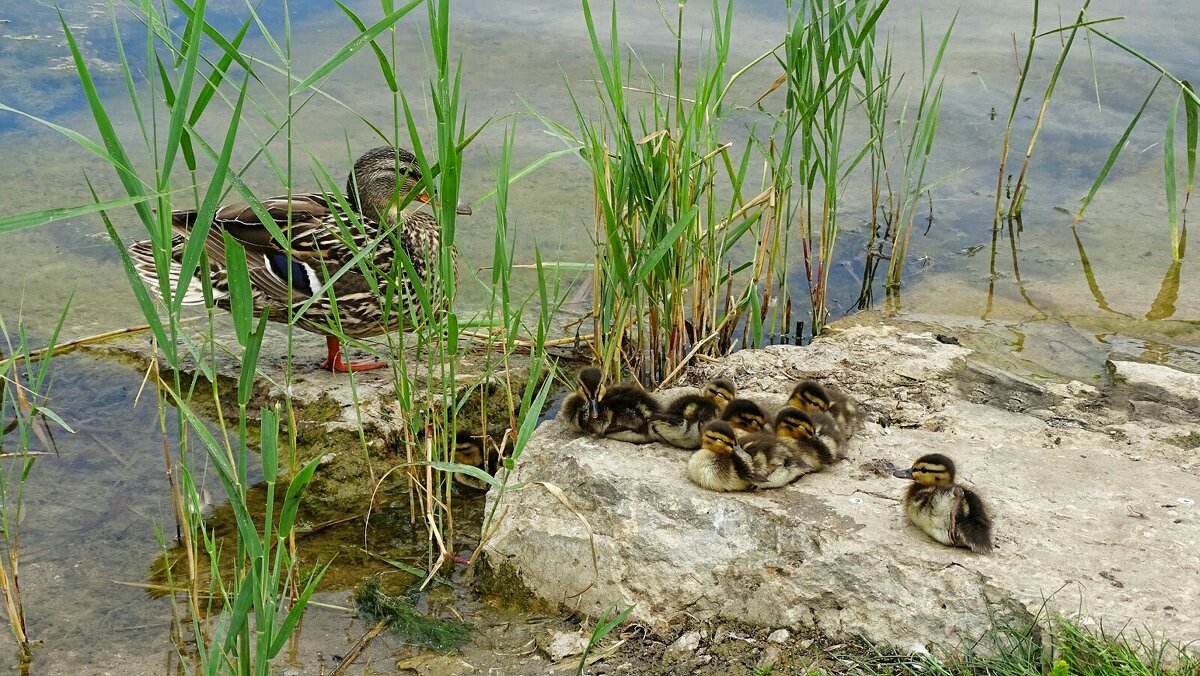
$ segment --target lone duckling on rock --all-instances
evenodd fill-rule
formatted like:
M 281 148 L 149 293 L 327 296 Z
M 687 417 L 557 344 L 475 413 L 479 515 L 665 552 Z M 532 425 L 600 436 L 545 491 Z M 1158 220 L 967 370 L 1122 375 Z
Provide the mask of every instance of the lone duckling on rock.
M 694 483 L 709 490 L 718 491 L 743 491 L 751 489 L 755 483 L 766 479 L 754 471 L 751 465 L 751 459 L 739 444 L 734 428 L 724 421 L 712 421 L 704 427 L 701 434 L 701 446 L 689 459 L 687 466 L 687 477 Z
M 769 431 L 767 423 L 767 417 L 763 410 L 758 404 L 751 400 L 743 398 L 737 398 L 729 402 L 725 407 L 721 415 L 721 420 L 727 422 L 735 431 L 739 440 L 749 435 Z
M 562 414 L 576 431 L 592 436 L 601 436 L 633 443 L 646 443 L 655 440 L 648 425 L 650 418 L 661 413 L 661 405 L 647 392 L 635 383 L 625 383 L 609 388 L 603 387 L 601 370 L 589 366 L 579 373 L 577 390 L 563 404 Z
M 701 430 L 705 424 L 718 418 L 726 405 L 735 398 L 736 390 L 732 383 L 723 379 L 716 379 L 705 384 L 700 394 L 689 394 L 678 397 L 667 408 L 665 412 L 651 419 L 649 425 L 652 432 L 657 439 L 679 448 L 690 449 L 700 448 L 701 442 Z
M 911 479 L 915 482 L 906 491 L 902 503 L 909 520 L 935 540 L 945 545 L 965 547 L 977 553 L 990 553 L 993 548 L 991 540 L 991 520 L 981 499 L 975 492 L 955 483 L 956 470 L 953 461 L 945 455 L 935 453 L 922 456 L 915 461 L 910 469 L 894 471 L 894 477 Z
M 837 434 L 846 440 L 854 434 L 861 422 L 861 409 L 854 400 L 832 388 L 827 388 L 810 379 L 797 384 L 789 398 L 788 405 L 799 409 L 809 414 L 820 413 L 828 414 L 837 425 Z

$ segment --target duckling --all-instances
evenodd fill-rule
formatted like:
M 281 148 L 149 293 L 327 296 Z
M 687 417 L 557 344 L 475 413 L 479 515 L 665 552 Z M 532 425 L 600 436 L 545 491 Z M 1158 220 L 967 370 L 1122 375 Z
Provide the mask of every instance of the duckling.
M 759 433 L 748 435 L 743 442 L 743 447 L 752 460 L 752 468 L 765 479 L 754 484 L 759 488 L 778 488 L 793 482 L 806 474 L 818 472 L 834 462 L 836 457 L 817 431 L 816 426 L 810 416 L 793 407 L 785 407 L 778 414 L 774 424 L 775 434 Z
M 751 459 L 739 444 L 735 431 L 726 421 L 713 421 L 704 426 L 701 435 L 701 446 L 690 458 L 687 465 L 687 477 L 694 483 L 704 488 L 715 491 L 742 491 L 751 489 L 756 482 L 761 482 L 766 479 L 753 470 L 751 463 Z
M 604 387 L 600 370 L 589 366 L 581 371 L 578 378 L 578 389 L 564 402 L 561 415 L 579 432 L 592 436 L 602 436 L 632 443 L 647 443 L 654 440 L 648 424 L 650 418 L 661 413 L 661 405 L 647 392 L 635 383 L 623 383 L 611 388 Z
M 738 398 L 729 402 L 725 407 L 721 415 L 721 420 L 730 424 L 734 429 L 739 439 L 743 439 L 746 435 L 769 431 L 766 415 L 760 406 L 750 399 Z
M 601 371 L 593 367 L 587 367 L 580 371 L 577 378 L 577 390 L 564 401 L 560 414 L 571 426 L 576 431 L 589 436 L 601 436 L 612 421 L 612 409 L 601 409 L 600 400 L 605 394 Z
M 833 389 L 824 387 L 814 381 L 806 380 L 797 384 L 789 398 L 788 405 L 799 409 L 807 413 L 826 413 L 834 420 L 838 429 L 837 434 L 847 439 L 854 434 L 861 422 L 861 410 L 857 402 L 844 394 Z
M 915 482 L 906 491 L 902 503 L 909 520 L 937 541 L 945 545 L 966 547 L 975 552 L 984 554 L 992 552 L 991 531 L 991 520 L 981 499 L 975 492 L 955 483 L 955 464 L 945 455 L 935 453 L 920 456 L 908 470 L 897 470 L 893 473 L 895 477 L 911 479 Z
M 611 416 L 611 421 L 603 433 L 604 437 L 637 444 L 649 443 L 657 439 L 649 427 L 649 421 L 662 412 L 661 404 L 649 393 L 636 383 L 629 382 L 620 384 L 608 389 L 600 401 L 601 412 L 607 411 Z
M 701 446 L 701 430 L 704 424 L 718 418 L 725 405 L 735 398 L 735 387 L 728 380 L 716 379 L 706 383 L 700 394 L 689 394 L 678 397 L 667 408 L 665 412 L 651 419 L 649 423 L 652 433 L 661 441 L 682 449 L 695 449 Z
M 453 461 L 457 463 L 467 465 L 481 469 L 489 474 L 494 475 L 498 468 L 501 454 L 500 448 L 486 449 L 487 442 L 491 439 L 468 431 L 458 431 L 455 436 L 455 444 L 453 452 Z M 461 472 L 454 472 L 453 476 L 455 481 L 467 487 L 477 490 L 485 491 L 489 488 L 488 484 L 477 477 Z

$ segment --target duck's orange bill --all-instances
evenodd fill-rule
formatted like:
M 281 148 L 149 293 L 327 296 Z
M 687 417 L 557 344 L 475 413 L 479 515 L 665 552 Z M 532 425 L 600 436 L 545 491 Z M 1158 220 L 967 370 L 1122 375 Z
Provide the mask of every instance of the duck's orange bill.
M 437 204 L 426 191 L 423 190 L 416 195 L 415 199 L 420 202 L 437 206 Z M 456 213 L 463 215 L 472 215 L 472 210 L 469 205 L 461 201 L 460 200 L 456 206 Z

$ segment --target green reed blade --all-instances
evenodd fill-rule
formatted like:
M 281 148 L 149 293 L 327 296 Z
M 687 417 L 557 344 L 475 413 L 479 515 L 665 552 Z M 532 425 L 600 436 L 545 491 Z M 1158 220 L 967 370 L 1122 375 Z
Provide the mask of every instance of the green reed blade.
M 290 95 L 295 95 L 327 76 L 364 46 L 372 42 L 379 34 L 395 25 L 397 21 L 413 9 L 424 2 L 424 0 L 411 0 L 408 4 L 388 14 L 365 31 L 358 35 L 332 55 L 309 75 L 291 89 Z
M 292 603 L 287 615 L 275 634 L 275 640 L 266 652 L 265 656 L 267 660 L 275 658 L 293 637 L 293 632 L 301 619 L 309 601 L 318 588 L 319 583 L 332 564 L 332 560 L 314 569 L 298 597 Z
M 380 71 L 392 93 L 397 93 L 399 89 L 392 66 L 387 56 L 375 41 L 371 40 L 369 44 L 376 57 Z M 357 28 L 360 33 L 364 33 L 368 30 L 366 24 L 348 7 L 338 0 L 334 2 Z
M 1179 260 L 1178 241 L 1177 193 L 1176 184 L 1175 151 L 1174 139 L 1176 122 L 1180 100 L 1183 94 L 1176 97 L 1175 101 L 1169 110 L 1164 138 L 1163 150 L 1164 168 L 1164 187 L 1166 192 L 1167 214 L 1173 259 Z
M 100 98 L 84 57 L 71 30 L 59 10 L 59 20 L 70 49 L 77 74 L 90 110 L 98 128 L 107 153 L 104 157 L 115 170 L 127 194 L 132 197 L 145 197 L 147 186 L 140 180 L 118 136 L 115 128 Z M 133 204 L 143 223 L 154 223 L 155 217 L 143 200 Z M 156 246 L 163 243 L 156 241 Z
M 72 207 L 63 207 L 47 209 L 5 216 L 0 216 L 0 234 L 36 227 L 60 220 L 73 218 L 98 212 L 130 206 L 159 198 L 163 195 L 159 193 L 151 193 L 143 195 L 121 198 Z
M 209 185 L 197 211 L 195 222 L 185 244 L 181 258 L 179 279 L 171 303 L 172 312 L 177 314 L 181 306 L 185 291 L 196 271 L 201 254 L 204 250 L 211 226 L 221 198 L 225 181 L 239 128 L 242 110 L 246 95 L 249 78 L 243 78 L 237 101 L 230 120 L 221 154 L 217 159 Z M 245 338 L 245 334 L 239 334 L 239 338 Z M 244 263 L 244 249 L 241 253 Z
M 1110 152 L 1096 179 L 1093 183 L 1089 191 L 1082 201 L 1079 210 L 1072 222 L 1072 228 L 1082 219 L 1084 213 L 1115 163 L 1121 151 L 1125 146 L 1126 142 L 1150 101 L 1162 80 L 1161 76 L 1148 93 L 1141 105 Z
M 177 355 L 175 343 L 169 340 L 149 292 L 138 274 L 130 256 L 115 227 L 105 211 L 101 210 L 99 214 L 111 241 L 115 244 L 122 267 L 131 289 L 156 341 L 167 357 L 173 363 Z M 98 200 L 98 196 L 90 180 L 85 178 L 93 198 Z
M 485 471 L 475 466 L 463 464 L 455 462 L 437 461 L 432 461 L 428 463 L 419 463 L 426 464 L 440 471 L 450 473 L 458 473 L 465 474 L 484 482 L 491 486 L 499 488 L 503 486 L 504 483 Z
M 239 373 L 237 400 L 240 407 L 244 408 L 248 405 L 253 394 L 256 377 L 256 369 L 263 339 L 268 322 L 267 312 L 263 312 L 259 319 L 258 325 L 254 332 L 247 336 L 246 342 L 242 343 L 243 351 Z M 206 360 L 196 360 L 201 363 Z
M 1179 86 L 1184 95 L 1195 103 L 1200 104 L 1200 96 L 1190 87 L 1184 87 L 1182 81 L 1168 71 L 1162 66 L 1153 60 L 1119 40 L 1095 28 L 1089 28 L 1090 32 L 1102 38 L 1150 66 L 1164 77 Z
M 1193 97 L 1183 96 L 1186 119 L 1186 157 L 1188 166 L 1187 181 L 1185 195 L 1185 209 L 1193 188 L 1196 172 L 1197 140 L 1198 130 L 1200 130 L 1200 103 Z M 1183 88 L 1194 93 L 1193 85 L 1187 80 L 1182 80 Z
M 249 59 L 240 52 L 239 41 L 242 34 L 249 24 L 245 25 L 232 42 L 200 16 L 200 25 L 204 36 L 220 49 L 223 54 L 227 55 L 245 71 L 250 74 L 254 70 Z M 172 3 L 189 22 L 198 14 L 194 3 L 190 3 L 186 0 L 172 0 Z M 167 23 L 163 21 L 153 23 L 153 29 L 160 31 L 158 37 L 165 44 L 171 44 L 170 36 L 166 32 Z M 149 6 L 142 8 L 149 15 Z
M 180 144 L 180 138 L 184 133 L 185 121 L 200 52 L 200 38 L 202 34 L 203 18 L 207 0 L 195 0 L 184 34 L 184 40 L 181 46 L 183 58 L 182 73 L 179 83 L 175 89 L 175 104 L 170 108 L 171 114 L 168 121 L 166 141 L 163 146 L 159 174 L 159 190 L 164 189 L 168 182 Z

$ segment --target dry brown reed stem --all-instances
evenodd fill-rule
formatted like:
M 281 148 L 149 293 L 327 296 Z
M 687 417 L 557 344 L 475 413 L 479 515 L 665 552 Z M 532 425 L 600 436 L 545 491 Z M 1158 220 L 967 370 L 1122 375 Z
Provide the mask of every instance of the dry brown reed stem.
M 350 667 L 370 644 L 389 624 L 389 619 L 385 618 L 379 621 L 376 625 L 362 635 L 350 649 L 346 653 L 339 664 L 330 674 L 330 676 L 340 676 L 346 673 Z
M 659 384 L 660 387 L 667 385 L 683 371 L 693 358 L 697 357 L 698 353 L 702 350 L 704 346 L 714 338 L 720 335 L 722 330 L 729 324 L 731 320 L 736 320 L 741 315 L 727 314 L 720 325 L 702 339 L 696 342 L 688 353 L 667 376 L 665 376 Z
M 434 491 L 435 485 L 433 475 L 433 442 L 434 436 L 432 426 L 427 424 L 424 444 L 425 450 L 425 483 L 418 487 L 423 491 L 425 498 L 425 518 L 431 537 L 433 537 L 438 548 L 438 564 L 445 560 L 447 552 L 438 524 L 434 508 Z M 439 566 L 430 565 L 427 576 L 418 589 L 424 590 L 433 579 Z
M 1009 149 L 1013 118 L 1011 113 L 1002 139 L 993 214 L 993 231 L 997 230 L 999 226 L 1000 204 L 1003 188 L 1003 184 Z M 1023 81 L 1022 68 L 1016 40 L 1016 32 L 1011 34 L 1018 75 L 1018 90 L 1016 96 L 1020 94 L 1020 85 Z M 1032 35 L 1036 35 L 1037 22 L 1036 3 L 1033 27 L 1033 32 L 1031 36 L 1030 50 L 1032 51 Z
M 490 525 L 481 537 L 477 546 L 470 556 L 467 565 L 469 566 L 474 563 L 477 558 L 482 552 L 485 545 L 494 535 L 506 517 L 509 510 L 509 506 L 505 505 L 499 514 L 492 521 Z
M 32 351 L 27 356 L 31 360 L 40 358 L 52 350 L 57 355 L 68 353 L 85 344 L 100 342 L 111 338 L 143 332 L 150 330 L 150 325 L 139 325 L 105 332 L 68 341 Z M 198 318 L 189 318 L 180 321 L 180 325 L 197 321 Z M 15 361 L 16 355 L 4 359 L 0 364 Z

